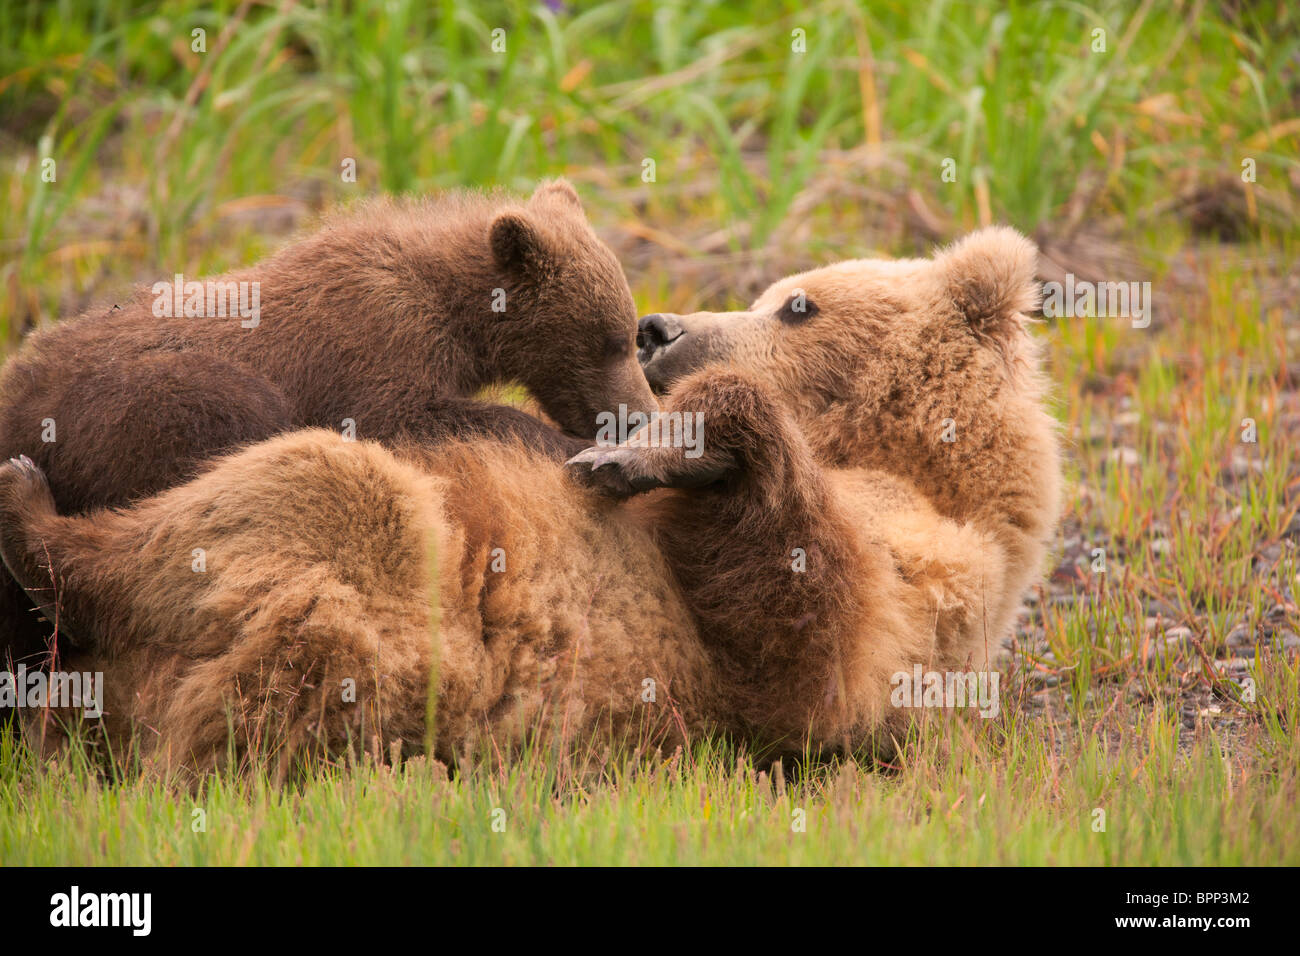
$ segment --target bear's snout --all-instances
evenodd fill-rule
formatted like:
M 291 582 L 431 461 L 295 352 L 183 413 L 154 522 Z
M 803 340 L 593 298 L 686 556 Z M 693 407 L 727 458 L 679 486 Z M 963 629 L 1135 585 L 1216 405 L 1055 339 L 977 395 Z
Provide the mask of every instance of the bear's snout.
M 643 317 L 639 320 L 637 337 L 638 359 L 643 364 L 652 356 L 655 351 L 679 338 L 685 331 L 675 315 L 655 313 Z

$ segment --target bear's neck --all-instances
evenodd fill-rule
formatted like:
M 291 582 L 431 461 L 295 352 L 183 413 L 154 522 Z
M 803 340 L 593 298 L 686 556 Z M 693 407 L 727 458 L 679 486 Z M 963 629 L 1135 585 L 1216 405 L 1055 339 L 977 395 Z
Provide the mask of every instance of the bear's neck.
M 958 522 L 970 522 L 1019 547 L 1025 538 L 1041 539 L 1053 527 L 1059 504 L 1059 450 L 1054 423 L 1036 397 L 1005 386 L 981 394 L 977 388 L 962 389 L 949 382 L 931 391 L 921 391 L 869 411 L 840 405 L 803 422 L 816 456 L 825 463 L 844 468 L 871 468 L 899 475 L 910 480 L 941 514 Z

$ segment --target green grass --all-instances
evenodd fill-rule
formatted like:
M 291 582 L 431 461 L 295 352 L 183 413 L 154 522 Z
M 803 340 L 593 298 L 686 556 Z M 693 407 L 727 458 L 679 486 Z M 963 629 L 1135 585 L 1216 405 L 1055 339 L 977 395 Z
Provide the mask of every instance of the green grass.
M 27 754 L 0 753 L 0 860 L 9 865 L 624 864 L 1030 864 L 1296 864 L 1300 859 L 1295 813 L 1299 756 L 1293 731 L 1268 755 L 1230 754 L 1211 733 L 1186 752 L 1179 745 L 1178 717 L 1158 707 L 1140 708 L 1133 725 L 1094 715 L 1047 736 L 1038 720 L 1017 713 L 991 722 L 940 717 L 923 731 L 888 773 L 841 762 L 786 779 L 783 770 L 755 771 L 751 761 L 714 747 L 652 765 L 608 762 L 574 774 L 554 754 L 534 753 L 505 766 L 485 761 L 449 779 L 443 766 L 416 759 L 397 771 L 372 763 L 329 771 L 301 788 L 276 788 L 260 780 L 215 779 L 199 794 L 178 793 L 144 777 L 106 784 L 73 757 L 39 770 Z M 1268 760 L 1272 772 L 1258 777 L 1253 759 Z
M 998 218 L 1027 230 L 1089 218 L 1149 230 L 1199 187 L 1224 189 L 1252 234 L 1296 233 L 1292 176 L 1300 154 L 1293 74 L 1283 67 L 1300 53 L 1296 11 L 1286 3 L 1248 5 L 1231 21 L 1213 4 L 1032 2 L 1002 5 L 948 2 L 726 4 L 715 0 L 611 0 L 562 14 L 534 2 L 463 4 L 387 0 L 382 17 L 361 3 L 132 3 L 125 0 L 7 4 L 0 12 L 0 113 L 6 116 L 2 166 L 4 291 L 0 296 L 0 337 L 7 337 L 155 274 L 219 270 L 260 255 L 284 228 L 271 211 L 290 216 L 364 192 L 501 184 L 525 188 L 543 174 L 573 174 L 622 219 L 652 223 L 672 235 L 682 222 L 707 223 L 717 251 L 737 253 L 779 246 L 792 231 L 823 258 L 869 249 L 871 236 L 857 225 L 897 215 L 903 199 L 927 209 L 927 227 L 949 234 Z M 1255 160 L 1258 183 L 1239 181 L 1245 157 Z M 41 160 L 54 159 L 57 181 L 41 181 Z M 341 163 L 356 161 L 357 183 L 342 182 Z M 191 50 L 195 29 L 206 30 L 206 53 Z M 655 182 L 641 182 L 645 159 L 655 160 Z M 505 52 L 492 52 L 494 29 L 505 30 Z M 1093 52 L 1095 29 L 1105 30 L 1105 52 Z M 947 159 L 955 161 L 955 183 L 940 176 Z M 805 53 L 793 51 L 795 30 L 804 30 Z M 916 243 L 894 229 L 888 244 Z
M 0 6 L 0 356 L 28 329 L 105 301 L 157 275 L 211 273 L 257 259 L 323 207 L 366 193 L 499 184 L 526 190 L 541 175 L 569 174 L 620 256 L 644 311 L 729 307 L 794 269 L 879 250 L 910 254 L 987 221 L 1005 221 L 1035 235 L 1064 268 L 1112 279 L 1152 278 L 1158 314 L 1148 330 L 1109 319 L 1055 319 L 1040 325 L 1069 456 L 1066 515 L 1050 578 L 1027 608 L 1010 651 L 999 718 L 938 714 L 889 769 L 839 765 L 759 775 L 747 759 L 702 740 L 692 755 L 632 765 L 610 757 L 576 769 L 564 753 L 536 752 L 506 766 L 489 759 L 451 776 L 428 764 L 335 766 L 296 788 L 218 777 L 199 795 L 171 790 L 133 771 L 105 780 L 74 752 L 43 765 L 27 749 L 0 742 L 0 863 L 902 863 L 1295 864 L 1299 861 L 1300 573 L 1300 430 L 1295 293 L 1300 142 L 1300 22 L 1289 3 L 830 3 L 606 2 L 555 12 L 542 3 L 389 3 L 384 18 L 355 3 L 236 3 L 59 2 Z M 207 54 L 190 51 L 194 28 L 207 30 Z M 345 157 L 357 160 L 358 182 L 340 180 Z M 40 181 L 43 158 L 56 159 L 57 181 Z M 1245 157 L 1256 160 L 1257 183 L 1240 180 Z M 1106 53 L 1090 50 L 1095 27 L 1106 29 Z M 1241 442 L 1244 418 L 1255 420 L 1258 442 Z M 506 29 L 506 52 L 491 52 L 494 28 Z M 940 178 L 944 158 L 956 161 L 956 183 Z M 805 30 L 806 53 L 791 50 L 793 30 Z M 1103 548 L 1106 572 L 1092 572 L 1093 548 Z M 655 160 L 655 182 L 642 182 L 643 159 Z

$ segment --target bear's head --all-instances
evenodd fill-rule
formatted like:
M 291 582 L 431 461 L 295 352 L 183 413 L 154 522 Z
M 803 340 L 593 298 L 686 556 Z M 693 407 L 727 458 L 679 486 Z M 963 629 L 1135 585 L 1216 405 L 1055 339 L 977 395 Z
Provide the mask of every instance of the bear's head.
M 864 421 L 883 413 L 919 405 L 936 392 L 974 400 L 992 387 L 1018 383 L 1033 360 L 1032 342 L 1025 329 L 1025 314 L 1036 307 L 1038 293 L 1035 281 L 1036 249 L 1013 229 L 994 227 L 972 234 L 931 259 L 852 260 L 785 278 L 773 284 L 744 312 L 648 315 L 639 322 L 638 354 L 650 386 L 662 394 L 684 375 L 713 362 L 756 375 L 777 389 L 807 429 L 829 416 Z
M 1055 429 L 1043 407 L 1045 384 L 1039 372 L 1036 344 L 1026 329 L 1026 315 L 1038 304 L 1035 246 L 1012 229 L 996 226 L 973 233 L 929 259 L 848 261 L 785 278 L 770 286 L 745 312 L 646 315 L 639 324 L 639 356 L 651 386 L 662 393 L 685 375 L 706 365 L 717 364 L 761 378 L 787 402 L 819 459 L 832 465 L 875 467 L 906 475 L 938 500 L 942 510 L 955 516 L 968 516 L 988 489 L 1001 490 L 997 469 L 1022 468 L 1024 486 L 1048 517 L 1057 459 Z
M 574 188 L 564 180 L 542 183 L 526 203 L 500 209 L 489 225 L 489 245 L 505 294 L 504 312 L 519 317 L 518 322 L 505 323 L 509 337 L 493 359 L 531 391 L 547 414 L 564 429 L 587 439 L 595 434 L 601 412 L 618 413 L 620 403 L 632 411 L 650 412 L 659 408 L 636 358 L 637 313 L 624 273 L 615 255 L 591 228 Z M 524 302 L 525 308 L 515 310 L 513 302 Z

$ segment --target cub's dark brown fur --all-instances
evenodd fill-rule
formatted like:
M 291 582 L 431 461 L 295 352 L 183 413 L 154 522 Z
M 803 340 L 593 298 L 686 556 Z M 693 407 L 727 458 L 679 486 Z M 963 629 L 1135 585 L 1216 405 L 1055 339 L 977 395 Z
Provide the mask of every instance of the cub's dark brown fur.
M 159 317 L 155 291 L 143 290 L 129 303 L 80 317 L 34 335 L 0 372 L 0 460 L 26 454 L 43 470 L 61 513 L 125 504 L 179 483 L 217 453 L 298 427 L 354 428 L 356 437 L 389 443 L 491 435 L 517 438 L 562 460 L 594 436 L 599 411 L 657 407 L 635 359 L 636 312 L 618 260 L 591 230 L 572 186 L 560 181 L 542 185 L 528 202 L 475 194 L 408 202 L 381 200 L 354 206 L 264 262 L 213 281 L 258 284 L 259 316 Z M 0 599 L 0 657 L 40 654 L 49 631 L 17 584 L 5 574 Z M 472 400 L 479 388 L 504 379 L 522 382 L 567 435 L 519 411 Z

